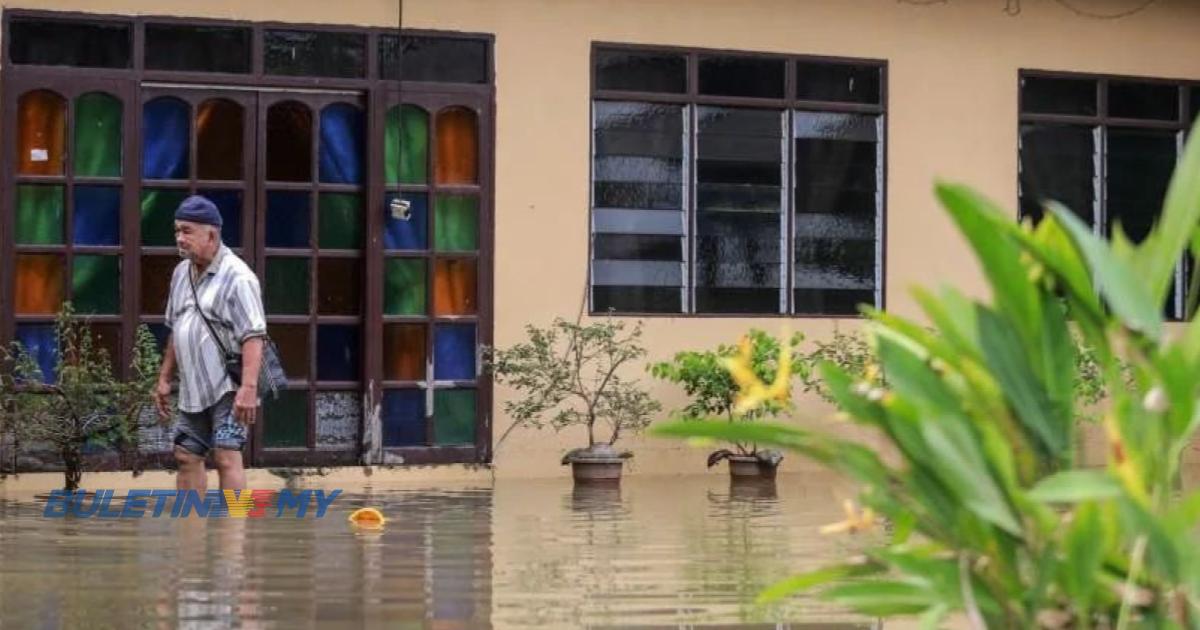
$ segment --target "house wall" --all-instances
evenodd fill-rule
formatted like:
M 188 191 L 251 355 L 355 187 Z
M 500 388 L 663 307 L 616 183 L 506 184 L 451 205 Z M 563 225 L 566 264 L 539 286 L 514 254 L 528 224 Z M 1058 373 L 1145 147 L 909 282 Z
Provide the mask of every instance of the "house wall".
M 885 59 L 888 64 L 886 216 L 886 306 L 903 315 L 917 312 L 908 290 L 912 285 L 952 284 L 978 296 L 984 288 L 978 268 L 930 193 L 935 179 L 967 182 L 1014 210 L 1016 206 L 1018 69 L 1026 68 L 1200 80 L 1200 4 L 1189 0 L 1162 0 L 1144 11 L 1121 19 L 1088 19 L 1051 0 L 1023 0 L 1019 15 L 1006 15 L 1004 0 L 954 0 L 922 6 L 890 0 L 409 0 L 404 3 L 405 27 L 494 33 L 497 92 L 496 183 L 495 341 L 502 346 L 518 341 L 525 323 L 546 323 L 556 316 L 575 318 L 584 295 L 588 264 L 589 126 L 589 67 L 591 42 L 598 41 Z M 6 7 L 121 14 L 173 15 L 247 20 L 382 26 L 395 25 L 398 10 L 394 0 L 251 2 L 220 0 L 198 3 L 163 0 L 9 0 Z M 733 341 L 751 325 L 778 332 L 787 324 L 813 338 L 856 327 L 856 320 L 703 318 L 662 317 L 644 321 L 650 360 L 665 359 L 676 351 Z M 499 445 L 495 458 L 497 476 L 561 475 L 558 459 L 564 448 L 578 445 L 582 434 L 516 430 Z M 703 471 L 703 453 L 674 442 L 631 440 L 634 473 Z M 1075 0 L 1071 3 L 1098 12 L 1116 12 L 1141 4 L 1140 0 Z M 808 423 L 825 423 L 831 410 L 811 400 L 801 398 L 798 413 Z M 498 439 L 511 424 L 501 409 L 510 392 L 497 389 L 494 432 Z M 669 409 L 683 400 L 671 385 L 648 383 Z M 789 457 L 785 469 L 802 465 Z

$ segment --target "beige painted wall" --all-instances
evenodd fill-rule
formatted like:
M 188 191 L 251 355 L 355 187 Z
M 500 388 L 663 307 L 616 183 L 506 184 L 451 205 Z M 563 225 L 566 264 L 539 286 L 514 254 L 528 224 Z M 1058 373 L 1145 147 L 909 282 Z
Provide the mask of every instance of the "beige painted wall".
M 977 294 L 982 287 L 978 270 L 929 193 L 935 177 L 971 183 L 1008 207 L 1016 207 L 1017 71 L 1026 68 L 1200 79 L 1200 1 L 1162 0 L 1146 11 L 1120 20 L 1084 19 L 1052 0 L 1023 0 L 1020 16 L 1004 15 L 1004 0 L 955 0 L 924 6 L 880 0 L 409 0 L 405 2 L 406 27 L 495 33 L 496 39 L 497 113 L 496 162 L 496 340 L 501 346 L 515 342 L 525 322 L 545 323 L 557 315 L 574 317 L 584 289 L 587 265 L 589 106 L 589 49 L 593 40 L 885 59 L 889 62 L 886 300 L 890 309 L 911 315 L 915 309 L 907 290 L 914 284 L 950 283 Z M 284 2 L 229 0 L 189 3 L 172 0 L 12 0 L 8 7 L 382 26 L 396 23 L 395 0 L 288 0 Z M 751 324 L 778 331 L 783 320 L 661 318 L 646 321 L 652 359 L 664 358 L 676 351 L 733 340 Z M 579 436 L 517 431 L 496 451 L 497 475 L 563 474 L 556 462 L 564 447 L 577 445 Z M 699 472 L 704 455 L 674 443 L 630 441 L 636 452 L 633 472 Z M 1072 0 L 1095 11 L 1116 11 L 1139 4 L 1141 0 Z M 827 334 L 835 324 L 828 320 L 796 320 L 792 325 L 812 337 Z M 657 385 L 654 391 L 670 406 L 680 402 L 679 392 Z M 800 414 L 817 419 L 828 416 L 828 408 L 805 403 Z M 509 426 L 497 407 L 496 435 Z

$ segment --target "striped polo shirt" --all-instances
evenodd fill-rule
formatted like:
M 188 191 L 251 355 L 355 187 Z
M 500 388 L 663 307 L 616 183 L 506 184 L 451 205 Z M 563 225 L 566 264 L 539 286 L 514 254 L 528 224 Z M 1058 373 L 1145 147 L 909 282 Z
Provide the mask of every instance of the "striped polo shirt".
M 190 261 L 184 259 L 174 270 L 166 313 L 166 325 L 171 329 L 179 375 L 179 409 L 188 412 L 200 412 L 216 404 L 224 394 L 236 389 L 225 370 L 221 350 L 198 311 L 189 279 L 192 267 Z M 227 350 L 240 354 L 242 342 L 250 338 L 267 334 L 259 281 L 254 272 L 235 254 L 222 243 L 215 258 L 195 284 L 201 307 Z

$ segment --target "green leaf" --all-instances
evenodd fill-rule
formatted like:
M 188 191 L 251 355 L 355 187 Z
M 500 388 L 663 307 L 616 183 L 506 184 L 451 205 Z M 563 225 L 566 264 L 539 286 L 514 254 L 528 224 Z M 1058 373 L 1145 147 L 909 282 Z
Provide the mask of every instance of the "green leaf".
M 1027 432 L 1035 438 L 1035 443 L 1041 446 L 1042 455 L 1056 461 L 1063 459 L 1067 448 L 1073 421 L 1070 413 L 1054 407 L 1044 386 L 1036 379 L 1035 370 L 1008 321 L 980 304 L 977 308 L 977 320 L 986 363 L 999 383 Z
M 942 604 L 937 594 L 919 586 L 903 582 L 888 580 L 864 580 L 831 588 L 822 594 L 823 598 L 866 614 L 884 616 L 922 613 L 928 608 Z
M 1175 267 L 1196 231 L 1200 218 L 1200 118 L 1194 124 L 1183 152 L 1175 168 L 1166 195 L 1160 219 L 1152 232 L 1142 243 L 1134 255 L 1134 261 L 1140 280 L 1149 288 L 1150 306 L 1163 304 L 1169 289 Z
M 865 562 L 856 564 L 841 564 L 825 567 L 809 572 L 790 577 L 775 583 L 760 593 L 756 599 L 756 604 L 761 605 L 774 603 L 800 592 L 850 577 L 858 577 L 881 573 L 885 567 L 876 563 Z
M 949 606 L 942 604 L 938 604 L 928 609 L 919 619 L 919 626 L 920 630 L 936 630 L 939 626 L 950 610 Z
M 1066 567 L 1065 585 L 1069 595 L 1075 602 L 1077 615 L 1086 617 L 1092 606 L 1092 598 L 1097 582 L 1097 578 L 1107 547 L 1103 524 L 1097 505 L 1093 503 L 1085 503 L 1076 510 L 1064 543 L 1066 555 Z
M 1162 300 L 1154 301 L 1147 287 L 1136 275 L 1131 267 L 1117 258 L 1103 240 L 1097 236 L 1076 216 L 1060 204 L 1050 203 L 1046 206 L 1062 224 L 1082 252 L 1099 284 L 1101 291 L 1109 306 L 1128 328 L 1141 332 L 1156 340 L 1160 337 L 1162 332 L 1161 311 Z
M 1106 472 L 1098 470 L 1070 470 L 1051 475 L 1043 479 L 1028 491 L 1028 495 L 1031 499 L 1048 503 L 1076 503 L 1088 501 L 1111 499 L 1120 496 L 1122 490 L 1120 484 Z
M 1011 316 L 1012 320 L 1022 326 L 1025 339 L 1031 339 L 1041 317 L 1040 312 L 1041 304 L 1036 288 L 1029 280 L 1029 271 L 1020 258 L 1021 249 L 1011 235 L 994 228 L 1004 213 L 991 202 L 968 187 L 958 185 L 940 184 L 936 188 L 936 194 L 972 247 L 992 288 L 997 307 Z
M 965 425 L 954 419 L 939 419 L 929 418 L 922 426 L 922 432 L 933 454 L 934 462 L 942 473 L 941 482 L 954 489 L 960 501 L 970 510 L 981 518 L 1014 535 L 1021 535 L 1021 528 L 997 482 L 988 470 L 974 439 Z

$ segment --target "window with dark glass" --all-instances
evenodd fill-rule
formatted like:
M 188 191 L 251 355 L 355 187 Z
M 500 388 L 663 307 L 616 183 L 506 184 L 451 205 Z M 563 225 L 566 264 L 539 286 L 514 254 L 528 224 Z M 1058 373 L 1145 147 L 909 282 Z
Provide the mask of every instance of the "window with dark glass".
M 1191 121 L 1180 109 L 1182 90 L 1196 89 L 1177 82 L 1027 72 L 1020 77 L 1021 103 L 1019 142 L 1019 214 L 1036 222 L 1042 218 L 1046 201 L 1058 201 L 1101 235 L 1110 236 L 1118 226 L 1135 243 L 1144 239 L 1158 219 L 1183 136 Z M 1177 299 L 1186 277 L 1181 263 L 1164 311 L 1167 318 L 1183 318 L 1182 300 Z
M 252 29 L 241 27 L 205 26 L 174 24 L 152 24 L 145 25 L 145 67 L 150 70 L 232 73 L 250 73 Z
M 338 78 L 363 78 L 366 73 L 366 36 L 360 33 L 267 29 L 263 37 L 265 73 L 272 75 L 331 77 Z
M 21 64 L 107 68 L 131 68 L 131 26 L 128 22 L 108 21 L 84 21 L 14 17 L 9 24 L 9 52 L 12 63 Z
M 488 83 L 488 45 L 486 41 L 476 39 L 424 36 L 404 36 L 402 51 L 398 44 L 401 39 L 394 35 L 384 35 L 379 38 L 380 73 L 382 78 L 393 80 L 465 83 Z M 401 75 L 401 61 L 404 66 Z
M 882 204 L 883 67 L 880 63 L 800 59 L 602 46 L 594 53 L 593 150 L 591 222 L 591 308 L 593 312 L 650 313 L 856 315 L 861 305 L 882 306 L 880 241 Z M 793 94 L 785 94 L 784 72 L 796 72 Z M 771 100 L 747 107 L 745 96 Z M 680 103 L 678 94 L 698 93 L 699 97 Z M 688 77 L 698 77 L 699 85 L 689 86 Z

